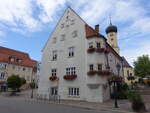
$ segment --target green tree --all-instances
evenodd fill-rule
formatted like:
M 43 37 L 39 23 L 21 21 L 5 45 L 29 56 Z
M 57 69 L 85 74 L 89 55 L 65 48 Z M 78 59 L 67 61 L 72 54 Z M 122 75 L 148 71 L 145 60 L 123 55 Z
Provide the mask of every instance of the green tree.
M 144 77 L 147 75 L 150 75 L 150 60 L 148 56 L 149 55 L 144 55 L 139 57 L 138 57 L 137 61 L 134 62 L 134 69 L 135 75 L 143 78 Z
M 26 84 L 26 82 L 25 78 L 21 77 L 23 78 L 19 78 L 21 79 L 21 85 Z
M 15 91 L 19 89 L 21 85 L 21 80 L 19 76 L 13 75 L 9 77 L 8 77 L 7 81 L 8 85 L 8 88 L 10 88 L 14 91 Z

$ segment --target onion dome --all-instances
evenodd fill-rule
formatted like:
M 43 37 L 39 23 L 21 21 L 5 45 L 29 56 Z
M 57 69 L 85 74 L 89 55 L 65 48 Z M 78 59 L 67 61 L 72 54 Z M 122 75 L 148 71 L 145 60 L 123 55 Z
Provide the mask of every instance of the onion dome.
M 116 32 L 117 34 L 117 27 L 113 25 L 110 23 L 110 24 L 106 29 L 105 31 L 106 33 L 107 34 L 111 32 Z

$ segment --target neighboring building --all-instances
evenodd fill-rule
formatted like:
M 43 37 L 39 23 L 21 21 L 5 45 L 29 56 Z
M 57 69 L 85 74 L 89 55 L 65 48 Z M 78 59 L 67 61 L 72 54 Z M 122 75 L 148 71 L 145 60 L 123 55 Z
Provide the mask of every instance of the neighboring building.
M 26 53 L 25 53 L 18 51 L 7 48 L 0 46 L 0 86 L 6 85 L 7 78 L 12 75 L 17 75 L 26 79 L 27 83 L 30 83 L 36 73 L 36 69 L 35 67 L 37 62 L 34 60 L 30 59 L 29 55 Z
M 130 65 L 124 57 L 122 57 L 123 61 L 123 66 L 124 74 L 125 82 L 129 84 L 130 83 L 132 82 L 127 79 L 129 76 L 134 76 L 134 71 L 132 67 L 131 65 L 130 67 Z
M 55 95 L 60 95 L 60 99 L 77 100 L 83 100 L 91 102 L 102 102 L 110 98 L 110 94 L 108 84 L 108 78 L 113 74 L 123 76 L 122 59 L 116 51 L 107 43 L 107 39 L 101 34 L 99 32 L 99 25 L 96 25 L 94 29 L 91 27 L 79 16 L 70 8 L 67 9 L 54 30 L 48 40 L 43 50 L 43 53 L 41 65 L 39 85 L 38 94 L 48 98 Z M 121 67 L 119 73 L 116 65 L 118 65 Z
M 118 45 L 117 36 L 117 27 L 113 25 L 112 25 L 111 21 L 110 24 L 107 28 L 106 30 L 108 41 L 108 42 L 115 51 L 119 54 L 120 54 L 120 49 Z M 126 57 L 122 57 L 123 63 L 123 69 L 125 81 L 126 83 L 130 83 L 127 78 L 127 77 L 132 76 L 134 76 L 134 71 L 132 67 L 131 65 L 130 67 L 130 65 L 125 58 Z

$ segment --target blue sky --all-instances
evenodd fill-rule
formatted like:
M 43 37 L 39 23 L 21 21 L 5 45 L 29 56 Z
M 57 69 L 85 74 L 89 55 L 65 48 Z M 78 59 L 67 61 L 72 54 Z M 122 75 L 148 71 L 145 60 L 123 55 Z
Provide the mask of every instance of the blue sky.
M 121 51 L 121 55 L 125 56 L 130 63 L 132 64 L 135 59 L 139 56 L 146 54 L 150 55 L 150 1 L 148 0 L 1 0 L 0 3 L 0 45 L 3 46 L 14 49 L 29 53 L 32 58 L 39 61 L 41 60 L 41 55 L 42 55 L 41 51 L 58 21 L 61 16 L 64 12 L 68 5 L 73 8 L 89 25 L 93 26 L 100 23 L 100 32 L 105 36 L 105 29 L 109 24 L 109 15 L 111 15 L 112 23 L 118 27 L 118 36 L 119 44 Z

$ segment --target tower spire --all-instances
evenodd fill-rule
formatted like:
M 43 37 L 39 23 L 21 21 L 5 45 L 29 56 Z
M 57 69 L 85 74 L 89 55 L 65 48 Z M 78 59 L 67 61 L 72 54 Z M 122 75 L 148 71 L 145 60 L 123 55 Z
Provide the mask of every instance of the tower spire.
M 109 15 L 110 25 L 112 25 L 111 19 L 111 15 Z

